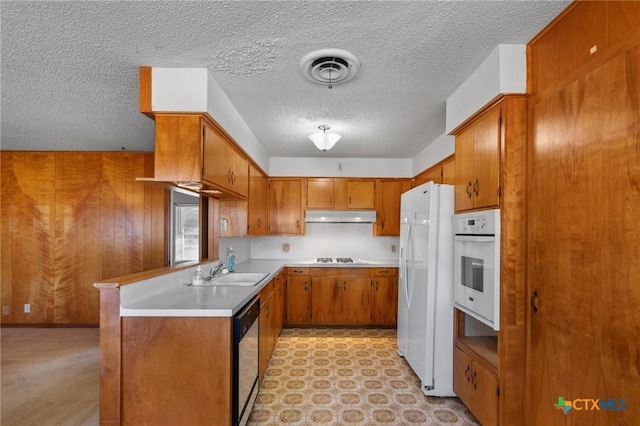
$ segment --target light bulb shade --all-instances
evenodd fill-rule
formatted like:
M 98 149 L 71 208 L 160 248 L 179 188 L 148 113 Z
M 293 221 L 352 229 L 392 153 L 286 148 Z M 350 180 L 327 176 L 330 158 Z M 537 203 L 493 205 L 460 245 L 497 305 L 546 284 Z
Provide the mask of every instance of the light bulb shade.
M 317 132 L 309 135 L 309 138 L 319 150 L 325 151 L 330 150 L 341 137 L 342 136 L 336 133 Z

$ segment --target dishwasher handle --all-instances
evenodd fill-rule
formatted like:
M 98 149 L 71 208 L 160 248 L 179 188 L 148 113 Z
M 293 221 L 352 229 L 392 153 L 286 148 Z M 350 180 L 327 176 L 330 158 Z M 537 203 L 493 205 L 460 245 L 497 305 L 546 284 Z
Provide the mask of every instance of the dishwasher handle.
M 237 341 L 241 340 L 244 335 L 248 332 L 254 322 L 258 319 L 260 311 L 260 300 L 258 296 L 257 296 L 244 307 L 234 318 L 234 322 L 236 326 L 234 328 L 234 332 L 236 340 Z

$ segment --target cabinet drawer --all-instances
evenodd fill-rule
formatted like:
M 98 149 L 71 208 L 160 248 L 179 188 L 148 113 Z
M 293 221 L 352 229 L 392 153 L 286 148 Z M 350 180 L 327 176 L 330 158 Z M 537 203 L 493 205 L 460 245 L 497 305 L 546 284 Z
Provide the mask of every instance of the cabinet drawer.
M 371 271 L 371 276 L 374 277 L 392 277 L 396 275 L 397 275 L 397 268 L 373 268 L 369 271 Z
M 309 273 L 309 268 L 299 268 L 295 267 L 297 268 L 288 268 L 287 273 L 289 275 L 308 275 Z

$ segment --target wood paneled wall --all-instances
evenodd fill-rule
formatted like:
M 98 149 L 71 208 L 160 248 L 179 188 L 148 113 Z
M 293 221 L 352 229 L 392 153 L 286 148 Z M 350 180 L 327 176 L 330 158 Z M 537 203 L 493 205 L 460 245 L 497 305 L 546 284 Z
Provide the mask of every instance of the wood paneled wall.
M 534 93 L 529 100 L 529 127 L 527 182 L 527 284 L 532 305 L 529 311 L 527 425 L 640 425 L 640 221 L 640 19 L 640 2 L 609 1 L 597 2 L 577 2 L 530 44 L 531 68 Z M 576 402 L 575 407 L 564 414 L 555 407 L 559 397 Z M 602 405 L 585 407 L 579 399 L 599 399 Z
M 166 262 L 165 237 L 165 204 L 168 197 L 165 189 L 135 182 L 135 178 L 153 175 L 153 153 L 107 152 L 65 152 L 1 151 L 1 158 L 1 289 L 2 307 L 9 306 L 9 315 L 2 315 L 2 324 L 97 324 L 99 320 L 99 292 L 92 287 L 93 283 L 104 279 L 165 266 Z M 31 304 L 31 313 L 24 313 L 24 304 Z

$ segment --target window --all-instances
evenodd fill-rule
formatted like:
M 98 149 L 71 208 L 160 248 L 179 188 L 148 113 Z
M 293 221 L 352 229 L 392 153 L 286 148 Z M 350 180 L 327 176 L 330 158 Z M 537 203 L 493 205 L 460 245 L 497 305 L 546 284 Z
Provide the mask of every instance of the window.
M 181 189 L 173 189 L 171 192 L 171 209 L 170 213 L 171 227 L 171 232 L 169 246 L 170 250 L 171 265 L 175 265 L 186 262 L 199 261 L 201 252 L 200 247 L 200 199 L 198 195 Z

